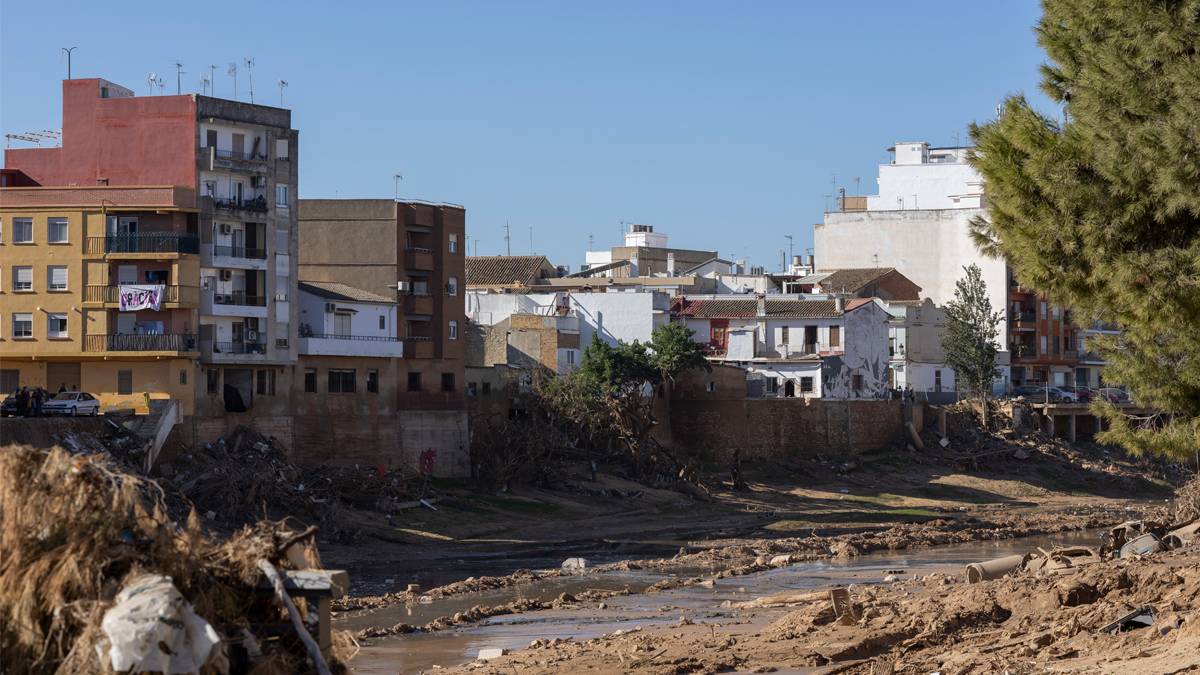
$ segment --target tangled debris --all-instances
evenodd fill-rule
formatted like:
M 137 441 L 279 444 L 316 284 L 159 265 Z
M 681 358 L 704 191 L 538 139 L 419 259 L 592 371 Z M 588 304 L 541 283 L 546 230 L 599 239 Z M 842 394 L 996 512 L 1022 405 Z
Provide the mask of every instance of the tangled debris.
M 304 648 L 295 636 L 270 637 L 267 629 L 288 619 L 276 598 L 256 592 L 263 560 L 279 570 L 320 569 L 319 557 L 312 539 L 281 522 L 260 521 L 223 540 L 213 539 L 194 510 L 182 524 L 168 516 L 159 486 L 100 455 L 73 454 L 61 447 L 44 450 L 12 445 L 0 449 L 0 551 L 0 640 L 3 644 L 6 672 L 94 673 L 107 669 L 96 646 L 105 636 L 101 624 L 122 589 L 132 580 L 148 574 L 164 575 L 220 639 L 219 651 L 202 672 L 294 673 L 311 671 Z M 335 639 L 334 658 L 338 656 L 337 645 L 349 645 L 346 635 Z

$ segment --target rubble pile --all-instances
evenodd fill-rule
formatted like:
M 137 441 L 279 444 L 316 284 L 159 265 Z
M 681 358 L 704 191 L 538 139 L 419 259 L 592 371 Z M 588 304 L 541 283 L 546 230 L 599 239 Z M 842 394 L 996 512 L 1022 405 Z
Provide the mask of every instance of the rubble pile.
M 160 487 L 104 455 L 74 454 L 61 447 L 44 450 L 12 445 L 0 449 L 0 625 L 6 671 L 15 672 L 93 673 L 121 669 L 187 672 L 197 666 L 204 673 L 254 672 L 259 673 L 309 672 L 314 668 L 299 631 L 279 637 L 278 624 L 287 624 L 289 613 L 271 592 L 255 591 L 267 567 L 273 571 L 320 570 L 313 528 L 297 532 L 281 522 L 259 521 L 220 541 L 212 538 L 195 510 L 183 523 L 169 517 Z M 334 642 L 333 660 L 350 638 L 339 634 Z

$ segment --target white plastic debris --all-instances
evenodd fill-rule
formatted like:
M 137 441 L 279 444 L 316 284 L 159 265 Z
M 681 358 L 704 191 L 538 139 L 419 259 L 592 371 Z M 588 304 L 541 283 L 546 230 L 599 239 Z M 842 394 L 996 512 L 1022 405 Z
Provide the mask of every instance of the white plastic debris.
M 101 627 L 106 637 L 97 644 L 96 649 L 101 660 L 110 659 L 112 671 L 160 672 L 166 675 L 180 675 L 199 672 L 201 668 L 219 656 L 221 661 L 225 660 L 219 649 L 220 637 L 208 622 L 196 614 L 174 585 L 170 577 L 159 575 L 146 575 L 133 579 L 117 596 L 115 606 L 104 614 Z M 229 663 L 225 661 L 224 668 L 217 668 L 226 673 Z
M 502 657 L 507 654 L 507 650 L 500 648 L 489 648 L 480 650 L 478 656 L 478 660 L 485 660 Z

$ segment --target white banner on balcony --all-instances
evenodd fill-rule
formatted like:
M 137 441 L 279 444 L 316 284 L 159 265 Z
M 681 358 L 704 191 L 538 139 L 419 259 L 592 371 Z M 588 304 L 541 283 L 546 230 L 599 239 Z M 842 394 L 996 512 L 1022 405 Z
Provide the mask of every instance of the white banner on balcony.
M 159 311 L 165 289 L 165 285 L 128 285 L 119 287 L 119 311 L 135 311 L 143 309 L 151 309 L 155 311 Z

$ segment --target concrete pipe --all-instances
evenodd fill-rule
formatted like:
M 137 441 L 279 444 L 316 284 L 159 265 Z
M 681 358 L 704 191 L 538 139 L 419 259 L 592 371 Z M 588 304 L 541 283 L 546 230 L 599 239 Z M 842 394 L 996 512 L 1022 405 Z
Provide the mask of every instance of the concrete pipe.
M 914 447 L 918 450 L 924 450 L 924 444 L 919 435 L 912 422 L 906 422 L 905 427 L 909 434 Z
M 987 580 L 998 579 L 1019 568 L 1028 560 L 1029 554 L 1015 555 L 983 562 L 968 564 L 966 569 L 968 583 L 972 584 Z

